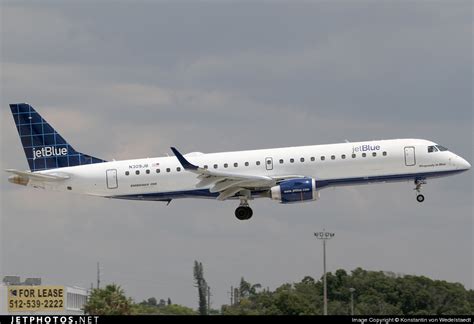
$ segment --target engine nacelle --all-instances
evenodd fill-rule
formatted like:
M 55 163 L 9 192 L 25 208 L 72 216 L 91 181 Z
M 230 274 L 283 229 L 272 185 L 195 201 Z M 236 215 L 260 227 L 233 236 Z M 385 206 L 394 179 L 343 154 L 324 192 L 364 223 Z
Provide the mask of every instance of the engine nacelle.
M 271 195 L 271 199 L 276 200 L 282 203 L 293 203 L 305 201 L 311 201 L 315 200 L 319 198 L 319 193 L 316 189 L 316 183 L 314 179 L 310 178 L 297 178 L 283 181 L 278 185 L 273 187 L 270 189 Z

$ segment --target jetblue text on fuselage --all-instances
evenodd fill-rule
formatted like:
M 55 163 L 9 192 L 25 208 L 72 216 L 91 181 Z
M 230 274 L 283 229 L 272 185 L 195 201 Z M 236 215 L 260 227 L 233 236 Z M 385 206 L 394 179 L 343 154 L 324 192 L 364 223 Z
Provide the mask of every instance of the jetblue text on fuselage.
M 63 147 L 64 148 L 60 148 L 49 146 L 47 147 L 42 147 L 41 149 L 37 149 L 33 148 L 33 160 L 44 157 L 61 156 L 65 156 L 69 153 L 68 152 L 67 148 Z
M 353 153 L 359 152 L 376 151 L 380 150 L 380 145 L 371 145 L 367 144 L 369 145 L 363 145 L 355 147 L 353 147 Z

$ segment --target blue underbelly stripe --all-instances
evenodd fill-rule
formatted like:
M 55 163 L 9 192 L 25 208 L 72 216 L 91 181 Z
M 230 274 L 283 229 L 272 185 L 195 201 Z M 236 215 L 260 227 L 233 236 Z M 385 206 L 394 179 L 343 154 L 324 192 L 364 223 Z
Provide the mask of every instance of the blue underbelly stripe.
M 322 180 L 316 180 L 316 188 L 321 189 L 334 186 L 342 186 L 373 183 L 376 182 L 393 182 L 409 180 L 422 180 L 428 178 L 440 177 L 457 174 L 466 170 L 453 170 L 451 171 L 444 171 L 393 175 L 351 178 L 332 179 Z M 172 199 L 185 198 L 216 198 L 220 193 L 212 193 L 207 189 L 195 189 L 197 190 L 192 190 L 169 192 L 150 193 L 126 195 L 110 196 L 109 198 L 121 199 L 138 200 L 161 201 L 168 201 Z M 252 196 L 256 197 L 266 191 L 264 189 L 259 191 L 252 191 Z

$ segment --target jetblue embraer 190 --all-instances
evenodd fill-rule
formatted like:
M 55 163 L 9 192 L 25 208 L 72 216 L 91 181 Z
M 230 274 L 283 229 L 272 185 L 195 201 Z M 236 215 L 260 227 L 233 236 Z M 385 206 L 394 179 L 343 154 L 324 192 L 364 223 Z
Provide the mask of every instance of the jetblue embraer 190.
M 78 152 L 47 122 L 28 103 L 10 104 L 10 106 L 29 166 L 29 171 L 8 169 L 10 182 L 21 185 L 56 191 L 64 191 L 110 198 L 169 202 L 178 198 L 210 198 L 220 200 L 234 199 L 241 201 L 234 213 L 239 220 L 251 219 L 253 213 L 248 202 L 255 198 L 266 197 L 281 203 L 293 203 L 317 200 L 320 196 L 320 191 L 325 188 L 382 182 L 413 181 L 417 193 L 416 198 L 419 203 L 425 201 L 420 189 L 427 179 L 457 174 L 470 169 L 471 165 L 467 161 L 440 145 L 424 139 L 400 139 L 294 147 L 205 154 L 196 152 L 183 155 L 176 148 L 170 147 L 175 156 L 116 161 L 108 161 Z

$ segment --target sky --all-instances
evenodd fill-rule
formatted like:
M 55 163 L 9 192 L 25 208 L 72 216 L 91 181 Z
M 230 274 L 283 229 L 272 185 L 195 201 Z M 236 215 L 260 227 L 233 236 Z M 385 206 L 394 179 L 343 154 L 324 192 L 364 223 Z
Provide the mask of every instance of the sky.
M 79 151 L 108 160 L 172 155 L 169 146 L 176 146 L 183 152 L 215 152 L 394 138 L 422 138 L 432 140 L 473 162 L 473 65 L 472 40 L 473 5 L 471 1 L 265 1 L 99 1 L 1 1 L 1 110 L 1 168 L 28 169 L 27 163 L 7 104 L 28 101 Z M 412 182 L 321 190 L 321 199 L 312 203 L 281 205 L 266 198 L 250 202 L 255 214 L 250 221 L 238 221 L 233 214 L 238 202 L 187 199 L 174 201 L 170 204 L 114 200 L 43 191 L 12 185 L 5 172 L 0 183 L 0 276 L 42 277 L 44 284 L 63 284 L 87 287 L 96 282 L 96 263 L 100 262 L 102 284 L 117 283 L 137 302 L 155 296 L 197 309 L 197 295 L 192 272 L 194 259 L 203 263 L 205 277 L 212 290 L 212 306 L 217 308 L 230 301 L 229 288 L 238 284 L 242 275 L 247 281 L 274 289 L 286 282 L 298 282 L 305 276 L 322 277 L 322 245 L 312 234 L 323 229 L 336 233 L 327 246 L 327 271 L 362 269 L 426 276 L 474 287 L 473 180 L 472 170 L 461 175 L 432 180 L 423 189 L 426 199 L 422 205 L 416 202 Z

